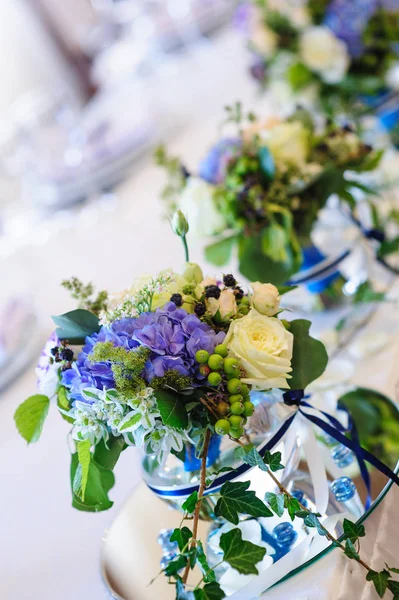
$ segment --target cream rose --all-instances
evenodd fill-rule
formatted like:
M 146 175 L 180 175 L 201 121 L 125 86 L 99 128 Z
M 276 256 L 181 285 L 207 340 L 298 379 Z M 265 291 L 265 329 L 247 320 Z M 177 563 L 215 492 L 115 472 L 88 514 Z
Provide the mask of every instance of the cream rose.
M 259 131 L 260 138 L 269 149 L 273 156 L 276 162 L 287 163 L 295 165 L 301 165 L 305 163 L 309 152 L 309 132 L 300 121 L 294 121 L 292 122 L 283 122 L 273 125 L 270 129 L 264 128 Z
M 254 27 L 251 37 L 251 42 L 257 51 L 261 52 L 265 57 L 270 57 L 274 51 L 277 45 L 278 37 L 271 29 L 258 23 Z
M 222 319 L 226 319 L 228 317 L 234 317 L 237 313 L 237 305 L 234 294 L 229 290 L 223 290 L 219 298 L 220 299 L 212 298 L 207 299 L 207 306 L 211 313 L 214 315 L 219 311 Z
M 344 77 L 347 71 L 350 60 L 347 48 L 344 42 L 337 38 L 329 28 L 324 26 L 314 26 L 308 28 L 304 31 L 300 40 L 300 55 L 305 65 L 314 72 L 318 73 L 325 82 L 333 84 L 341 81 Z
M 190 177 L 180 197 L 179 208 L 186 217 L 190 228 L 190 235 L 194 235 L 198 238 L 205 237 L 209 237 L 224 230 L 225 226 L 225 221 L 217 209 L 215 203 L 213 194 L 214 190 L 210 184 L 203 180 L 197 177 Z
M 274 285 L 269 283 L 265 284 L 259 282 L 255 282 L 251 284 L 253 292 L 251 299 L 252 306 L 261 314 L 269 316 L 273 316 L 278 312 L 280 303 L 280 298 L 278 290 Z
M 241 379 L 246 383 L 251 384 L 255 390 L 264 390 L 272 388 L 290 388 L 287 380 L 292 377 L 288 374 L 292 371 L 291 364 L 293 349 L 293 335 L 285 329 L 281 322 L 276 318 L 263 315 L 252 308 L 246 317 L 232 321 L 224 343 L 228 346 L 229 352 L 240 360 L 242 367 L 246 370 L 247 377 Z

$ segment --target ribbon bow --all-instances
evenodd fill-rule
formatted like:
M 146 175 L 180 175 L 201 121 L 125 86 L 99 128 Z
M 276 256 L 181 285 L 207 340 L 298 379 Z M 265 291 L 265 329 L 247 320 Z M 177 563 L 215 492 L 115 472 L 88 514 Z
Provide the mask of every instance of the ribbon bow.
M 350 414 L 344 406 L 338 406 L 339 410 L 345 411 L 348 416 L 348 427 L 346 428 L 334 417 L 323 411 L 315 408 L 306 399 L 310 397 L 304 394 L 304 390 L 289 390 L 283 394 L 283 400 L 286 405 L 291 407 L 296 406 L 297 410 L 287 419 L 276 433 L 269 441 L 264 450 L 271 450 L 282 438 L 292 424 L 298 413 L 315 425 L 316 425 L 335 440 L 351 450 L 355 454 L 363 480 L 367 489 L 366 510 L 371 504 L 371 486 L 370 477 L 366 465 L 366 461 L 388 477 L 392 481 L 399 485 L 399 477 L 386 465 L 375 456 L 360 445 L 357 429 Z M 307 413 L 304 409 L 308 408 L 318 412 L 327 419 L 327 421 L 313 414 Z M 349 438 L 344 434 L 350 434 Z

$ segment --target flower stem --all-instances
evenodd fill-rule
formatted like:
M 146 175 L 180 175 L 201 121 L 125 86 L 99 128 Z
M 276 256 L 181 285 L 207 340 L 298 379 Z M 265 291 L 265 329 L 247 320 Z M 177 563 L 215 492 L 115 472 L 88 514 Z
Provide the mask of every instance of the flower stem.
M 198 527 L 201 504 L 202 498 L 205 490 L 206 484 L 206 464 L 211 434 L 211 430 L 207 429 L 201 458 L 200 481 L 199 489 L 198 494 L 198 499 L 195 508 L 193 519 L 193 533 L 191 545 L 191 549 L 195 548 L 197 540 Z M 190 562 L 188 561 L 182 579 L 184 585 L 187 581 L 188 576 L 190 569 Z
M 186 235 L 185 235 L 181 237 L 185 253 L 185 261 L 188 262 L 189 262 L 189 251 L 187 242 L 186 237 Z

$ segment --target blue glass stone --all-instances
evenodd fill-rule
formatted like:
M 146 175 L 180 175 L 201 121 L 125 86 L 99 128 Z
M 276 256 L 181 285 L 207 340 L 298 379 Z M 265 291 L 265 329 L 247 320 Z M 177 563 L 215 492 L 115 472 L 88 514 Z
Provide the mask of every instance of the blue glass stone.
M 344 468 L 350 465 L 354 460 L 354 456 L 351 450 L 342 444 L 334 448 L 331 452 L 331 456 L 334 461 L 339 468 Z
M 303 491 L 299 489 L 293 488 L 291 492 L 291 495 L 295 498 L 306 508 L 308 504 L 307 500 Z
M 354 483 L 351 478 L 345 476 L 337 479 L 331 483 L 331 490 L 335 497 L 338 502 L 346 502 L 352 499 L 355 495 L 357 491 L 356 487 Z
M 169 539 L 173 532 L 173 529 L 165 529 L 160 531 L 157 540 L 158 544 L 161 546 L 162 552 L 164 556 L 171 554 L 171 553 L 176 554 L 178 547 L 177 542 L 171 542 Z
M 297 533 L 294 528 L 290 522 L 283 522 L 274 527 L 273 534 L 279 546 L 290 546 L 294 543 L 297 538 Z
M 322 437 L 326 444 L 331 445 L 337 445 L 338 443 L 336 439 L 330 435 L 325 433 L 323 433 Z

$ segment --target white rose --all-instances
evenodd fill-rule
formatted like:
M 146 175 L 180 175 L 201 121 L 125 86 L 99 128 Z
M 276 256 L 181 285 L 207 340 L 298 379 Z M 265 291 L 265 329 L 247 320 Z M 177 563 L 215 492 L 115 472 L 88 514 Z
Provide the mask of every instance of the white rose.
M 212 298 L 207 299 L 207 306 L 213 316 L 219 311 L 222 319 L 226 319 L 228 317 L 234 317 L 237 313 L 237 305 L 234 294 L 229 290 L 223 290 L 219 298 L 220 299 Z
M 309 132 L 300 121 L 294 121 L 292 122 L 283 122 L 276 125 L 269 129 L 264 129 L 259 132 L 262 141 L 266 144 L 273 156 L 276 162 L 289 163 L 295 165 L 301 165 L 306 162 L 309 149 Z
M 217 209 L 214 200 L 214 188 L 205 181 L 197 177 L 190 177 L 180 197 L 179 208 L 185 215 L 188 221 L 190 228 L 190 233 L 198 237 L 209 237 L 223 231 L 225 227 L 225 221 Z
M 276 34 L 269 28 L 258 23 L 257 23 L 254 28 L 253 32 L 251 36 L 251 42 L 255 49 L 261 53 L 266 57 L 270 57 L 274 51 L 277 45 L 278 38 Z
M 240 360 L 241 365 L 245 369 L 247 377 L 242 379 L 246 383 L 251 384 L 255 390 L 264 390 L 272 388 L 289 388 L 287 380 L 292 377 L 288 374 L 292 371 L 291 364 L 293 349 L 293 335 L 285 329 L 282 323 L 276 318 L 262 315 L 254 309 L 251 309 L 247 316 L 232 322 L 224 342 L 228 347 L 230 353 Z
M 386 81 L 387 85 L 395 90 L 399 90 L 399 62 L 396 62 L 391 66 L 387 72 L 386 77 Z
M 340 82 L 344 77 L 347 71 L 350 60 L 347 48 L 344 42 L 338 39 L 329 28 L 322 26 L 314 26 L 308 28 L 304 31 L 300 40 L 300 55 L 305 65 L 314 72 L 318 73 L 325 82 L 332 84 Z
M 251 284 L 253 292 L 251 302 L 254 308 L 261 314 L 269 316 L 273 316 L 278 312 L 280 303 L 280 298 L 278 290 L 274 285 L 269 283 L 265 284 L 259 282 L 255 282 Z

